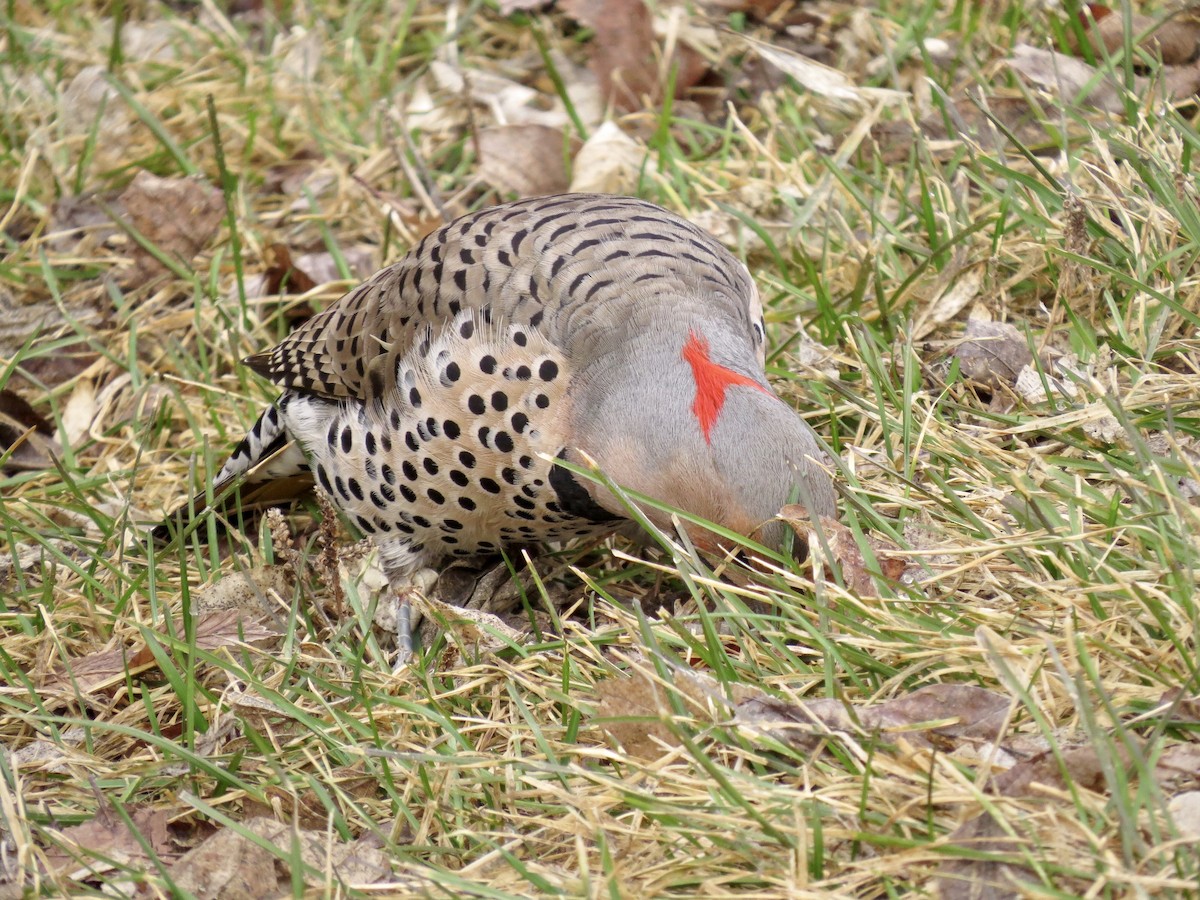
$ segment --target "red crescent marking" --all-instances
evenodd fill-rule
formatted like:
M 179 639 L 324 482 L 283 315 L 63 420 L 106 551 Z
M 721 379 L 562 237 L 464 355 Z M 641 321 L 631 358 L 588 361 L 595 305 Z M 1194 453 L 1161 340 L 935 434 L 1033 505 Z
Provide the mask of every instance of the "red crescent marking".
M 712 361 L 709 355 L 709 344 L 705 338 L 692 331 L 682 350 L 682 357 L 691 367 L 696 388 L 692 411 L 699 423 L 706 442 L 711 444 L 711 432 L 723 408 L 727 388 L 734 386 L 747 386 L 769 394 L 762 385 L 752 379 L 740 374 Z

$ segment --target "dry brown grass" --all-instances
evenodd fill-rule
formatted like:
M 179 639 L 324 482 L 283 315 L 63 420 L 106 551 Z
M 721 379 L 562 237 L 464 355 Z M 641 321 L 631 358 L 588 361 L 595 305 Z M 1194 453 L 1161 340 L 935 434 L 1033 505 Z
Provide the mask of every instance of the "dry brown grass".
M 247 892 L 464 896 L 881 896 L 905 891 L 1073 896 L 1197 893 L 1197 785 L 1200 359 L 1193 109 L 1169 110 L 1147 90 L 1114 117 L 1023 81 L 1005 67 L 1015 41 L 1042 44 L 1064 24 L 1021 1 L 988 8 L 820 3 L 781 7 L 770 22 L 659 4 L 658 84 L 690 40 L 714 74 L 670 108 L 658 97 L 616 112 L 607 130 L 583 35 L 563 11 L 503 17 L 487 4 L 273 4 L 234 16 L 207 2 L 180 10 L 127 1 L 118 62 L 106 7 L 15 2 L 2 15 L 0 365 L 8 418 L 19 396 L 49 425 L 14 448 L 1 487 L 0 644 L 0 860 L 6 893 L 235 896 L 239 878 Z M 571 155 L 573 184 L 639 194 L 686 213 L 746 256 L 768 302 L 778 388 L 804 411 L 835 454 L 846 531 L 814 542 L 822 569 L 718 565 L 681 546 L 575 548 L 536 560 L 516 619 L 450 622 L 422 664 L 393 675 L 373 615 L 377 594 L 345 532 L 320 531 L 308 506 L 241 534 L 219 534 L 211 516 L 181 546 L 155 547 L 144 529 L 204 481 L 271 393 L 237 364 L 443 219 L 508 196 L 513 175 L 548 172 L 555 153 Z M 983 389 L 959 377 L 967 318 L 1008 322 L 1036 357 L 1021 379 Z M 828 96 L 793 56 L 790 82 L 748 49 L 738 27 L 759 42 L 822 57 L 845 78 L 846 99 Z M 898 702 L 973 685 L 1004 710 L 994 739 L 979 738 L 977 710 Z M 138 171 L 205 184 L 188 213 L 125 192 Z M 317 285 L 301 297 L 262 296 L 273 245 L 283 245 Z M 193 256 L 167 238 L 167 224 L 198 224 L 204 206 L 226 216 Z M 833 575 L 865 534 L 894 580 Z M 482 131 L 534 123 L 558 130 L 493 141 L 490 169 L 478 158 Z M 994 125 L 967 98 L 981 92 Z

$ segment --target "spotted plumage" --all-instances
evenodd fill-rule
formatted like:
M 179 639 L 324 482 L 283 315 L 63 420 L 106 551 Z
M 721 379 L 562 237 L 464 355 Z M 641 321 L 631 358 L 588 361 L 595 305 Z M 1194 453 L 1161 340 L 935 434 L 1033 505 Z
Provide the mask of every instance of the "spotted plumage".
M 238 478 L 268 480 L 310 473 L 348 520 L 375 539 L 393 584 L 442 559 L 611 531 L 628 512 L 619 499 L 554 462 L 593 460 L 617 483 L 735 530 L 778 543 L 774 511 L 797 495 L 817 514 L 833 512 L 833 490 L 810 430 L 770 389 L 763 372 L 763 328 L 757 291 L 745 268 L 710 236 L 676 215 L 636 199 L 597 195 L 561 195 L 500 205 L 452 222 L 426 237 L 402 260 L 376 274 L 272 349 L 246 362 L 282 387 L 282 397 L 264 412 L 215 480 L 218 490 Z M 648 509 L 651 518 L 668 525 L 667 515 Z

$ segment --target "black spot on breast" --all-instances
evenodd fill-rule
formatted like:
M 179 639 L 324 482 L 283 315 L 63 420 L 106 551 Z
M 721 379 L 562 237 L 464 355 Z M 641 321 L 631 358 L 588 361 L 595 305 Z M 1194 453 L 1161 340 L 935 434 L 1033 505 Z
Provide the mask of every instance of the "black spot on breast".
M 529 324 L 533 327 L 538 327 L 541 323 L 544 317 L 544 310 L 540 310 L 530 317 Z
M 497 411 L 502 411 L 506 410 L 509 402 L 507 394 L 502 391 L 497 391 L 492 393 L 491 398 L 491 406 Z
M 415 482 L 418 477 L 418 473 L 414 465 L 406 459 L 402 464 L 401 468 L 404 475 L 409 481 Z
M 334 489 L 324 466 L 319 465 L 317 471 L 318 479 L 321 485 L 328 494 L 332 494 Z
M 468 408 L 473 414 L 482 415 L 486 410 L 486 405 L 484 400 L 480 395 L 472 394 L 468 399 Z
M 436 475 L 439 470 L 438 462 L 431 457 L 426 457 L 422 460 L 422 464 L 425 470 L 431 475 Z
M 527 335 L 521 331 L 515 331 L 512 336 L 513 342 L 518 346 L 523 347 L 527 345 L 528 341 Z
M 515 412 L 511 418 L 511 424 L 516 433 L 520 434 L 524 432 L 529 423 L 528 416 L 522 412 Z
M 413 522 L 418 526 L 426 529 L 431 527 L 431 522 L 427 518 L 417 515 L 413 515 Z
M 525 365 L 521 365 L 516 368 L 514 373 L 516 380 L 526 381 L 531 378 L 532 374 L 530 367 Z
M 461 487 L 465 487 L 469 484 L 469 480 L 465 473 L 460 470 L 455 469 L 450 471 L 449 476 L 450 480 L 455 484 Z
M 476 464 L 476 457 L 470 452 L 465 450 L 461 450 L 458 457 L 461 463 L 465 468 L 470 469 L 474 468 Z
M 461 378 L 461 367 L 455 362 L 450 362 L 445 369 L 445 376 L 450 383 L 455 383 Z
M 460 324 L 459 331 L 460 336 L 465 339 L 469 339 L 473 336 L 475 328 L 473 320 L 467 319 Z
M 493 438 L 493 446 L 502 452 L 507 453 L 511 453 L 515 445 L 512 437 L 506 431 L 498 431 Z
M 370 392 L 372 396 L 379 397 L 384 391 L 384 379 L 381 371 L 377 367 L 371 369 L 369 375 Z
M 508 467 L 502 468 L 501 477 L 505 482 L 511 485 L 517 485 L 519 477 L 515 469 Z
M 552 360 L 547 359 L 540 364 L 538 372 L 540 378 L 544 381 L 549 382 L 554 380 L 559 375 L 559 366 Z
M 376 454 L 377 450 L 377 443 L 374 434 L 368 430 L 364 437 L 364 443 L 367 453 L 372 456 Z
M 334 482 L 337 494 L 341 496 L 343 499 L 348 501 L 350 497 L 343 479 L 341 476 L 336 476 Z
M 340 445 L 343 453 L 348 453 L 351 451 L 353 444 L 353 435 L 349 426 L 347 426 L 342 429 L 340 437 Z
M 453 420 L 448 419 L 443 422 L 442 427 L 443 432 L 448 439 L 455 440 L 460 436 L 461 432 L 460 426 Z
M 401 484 L 399 488 L 401 495 L 407 502 L 414 503 L 417 499 L 414 491 L 406 485 Z
M 465 292 L 467 285 L 467 273 L 465 269 L 460 269 L 456 271 L 455 270 L 453 278 L 455 285 L 459 290 Z
M 431 437 L 437 437 L 440 432 L 440 426 L 437 420 L 432 417 L 428 417 L 425 422 L 425 426 L 426 430 Z
M 535 506 L 534 502 L 522 496 L 514 496 L 511 501 L 517 506 L 523 509 L 529 510 L 533 510 Z
M 411 451 L 416 452 L 419 450 L 419 444 L 414 433 L 412 432 L 406 432 L 405 437 L 405 443 Z
M 375 526 L 363 516 L 356 516 L 356 522 L 364 533 L 370 534 L 374 534 L 377 530 Z
M 387 484 L 379 485 L 379 493 L 384 499 L 390 503 L 394 503 L 396 498 L 395 492 Z
M 480 370 L 485 374 L 494 374 L 497 368 L 497 362 L 494 356 L 489 354 L 484 356 L 480 359 L 479 366 Z
M 477 505 L 475 501 L 469 497 L 463 496 L 458 498 L 457 503 L 458 501 L 459 506 L 468 511 L 473 511 L 477 509 Z
M 459 531 L 463 529 L 463 524 L 457 520 L 448 518 L 442 521 L 441 526 L 444 529 L 454 531 Z
M 350 477 L 347 482 L 347 487 L 356 500 L 362 501 L 364 498 L 364 493 L 360 484 L 357 479 Z
M 426 492 L 429 499 L 434 503 L 440 505 L 445 502 L 445 497 L 441 492 L 433 488 L 429 488 Z
M 384 480 L 389 484 L 395 484 L 396 476 L 392 467 L 388 464 L 384 464 L 381 468 L 381 473 Z
M 534 462 L 533 458 L 527 455 L 522 455 L 518 460 L 518 464 L 525 469 L 531 469 Z
M 549 407 L 550 403 L 549 397 L 545 394 L 538 394 L 535 399 L 535 405 L 540 409 L 545 409 Z
M 409 399 L 410 403 L 413 408 L 419 408 L 421 405 L 421 395 L 417 388 L 413 387 L 409 393 Z
M 385 432 L 381 434 L 379 439 L 381 447 L 384 453 L 390 453 L 392 449 L 392 443 L 391 436 Z
M 485 491 L 492 494 L 499 494 L 501 491 L 500 485 L 494 480 L 488 477 L 482 477 L 479 482 L 480 487 Z

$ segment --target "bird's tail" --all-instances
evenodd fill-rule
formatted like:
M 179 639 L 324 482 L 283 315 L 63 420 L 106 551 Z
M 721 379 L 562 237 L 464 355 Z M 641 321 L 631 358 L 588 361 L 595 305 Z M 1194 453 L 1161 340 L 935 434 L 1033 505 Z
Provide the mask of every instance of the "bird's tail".
M 153 530 L 156 540 L 166 540 L 189 520 L 208 507 L 208 497 L 212 497 L 221 511 L 242 512 L 282 504 L 295 499 L 311 487 L 312 481 L 308 460 L 285 426 L 283 413 L 289 398 L 285 397 L 264 410 L 250 430 L 238 444 L 213 480 L 211 493 L 203 490 L 171 513 L 166 520 Z M 240 482 L 236 498 L 225 499 L 229 489 Z

